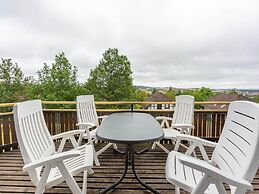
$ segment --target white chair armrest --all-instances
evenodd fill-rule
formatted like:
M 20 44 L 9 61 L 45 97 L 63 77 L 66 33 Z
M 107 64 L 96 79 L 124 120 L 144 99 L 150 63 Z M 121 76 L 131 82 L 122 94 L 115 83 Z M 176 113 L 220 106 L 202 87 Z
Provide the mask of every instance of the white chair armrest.
M 200 149 L 203 159 L 209 161 L 209 157 L 204 147 L 205 146 L 212 147 L 216 147 L 217 143 L 202 139 L 194 136 L 182 134 L 177 134 L 176 137 L 177 141 L 179 141 L 184 140 L 189 141 L 190 146 L 188 148 L 185 154 L 187 155 L 191 155 L 195 150 L 196 146 L 197 147 Z
M 99 124 L 103 122 L 107 117 L 108 119 L 108 115 L 103 115 L 101 116 L 96 117 L 98 118 L 98 120 Z
M 77 123 L 76 126 L 82 127 L 86 128 L 84 127 L 88 128 L 91 128 L 96 126 L 94 123 L 86 122 L 82 123 Z
M 103 115 L 101 116 L 96 117 L 99 119 L 103 119 L 101 120 L 108 118 L 108 115 Z
M 170 121 L 174 120 L 170 117 L 162 116 L 158 116 L 157 115 L 156 120 L 172 120 Z
M 172 128 L 180 128 L 178 129 L 185 128 L 194 129 L 195 128 L 194 125 L 188 124 L 172 124 Z
M 189 135 L 182 134 L 178 134 L 176 137 L 177 139 L 184 140 L 191 142 L 194 142 L 195 144 L 207 146 L 211 147 L 215 147 L 217 144 L 217 143 L 206 140 L 204 140 L 204 139 Z
M 171 117 L 160 116 L 156 117 L 156 119 L 157 121 L 161 121 L 160 126 L 163 128 L 169 128 L 170 127 L 170 123 L 172 123 L 173 119 Z
M 70 140 L 74 148 L 79 146 L 82 143 L 76 141 L 75 136 L 75 135 L 79 134 L 80 135 L 79 137 L 80 141 L 81 141 L 82 137 L 81 139 L 82 135 L 86 132 L 85 131 L 84 129 L 77 129 L 79 130 L 75 130 L 64 132 L 63 133 L 52 136 L 53 141 L 54 140 L 62 138 L 61 143 L 60 141 L 59 147 L 57 151 L 59 153 L 63 151 L 65 144 L 67 140 Z
M 79 156 L 81 152 L 80 150 L 72 150 L 70 151 L 59 153 L 54 154 L 50 156 L 40 158 L 39 160 L 31 162 L 27 164 L 23 167 L 23 171 L 25 171 L 25 172 L 32 168 L 34 168 L 33 169 L 38 167 L 43 166 L 65 160 L 66 159 L 74 157 Z
M 75 130 L 64 132 L 63 133 L 52 136 L 52 139 L 55 140 L 61 138 L 70 138 L 70 137 L 75 135 L 84 133 L 85 131 L 86 130 L 82 130 L 78 129 L 79 130 Z
M 195 169 L 204 173 L 214 178 L 223 183 L 228 183 L 226 184 L 232 185 L 236 187 L 244 187 L 248 190 L 253 190 L 253 185 L 252 187 L 251 183 L 246 180 L 236 177 L 235 176 L 231 174 L 221 170 L 217 168 L 205 161 L 195 158 L 188 156 L 184 156 L 184 155 L 179 157 L 179 162 L 185 165 Z

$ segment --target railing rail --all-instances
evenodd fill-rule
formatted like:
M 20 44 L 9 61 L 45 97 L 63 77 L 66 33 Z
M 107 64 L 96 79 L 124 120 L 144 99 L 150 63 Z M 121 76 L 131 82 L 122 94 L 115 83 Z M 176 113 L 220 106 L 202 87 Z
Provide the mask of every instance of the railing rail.
M 214 140 L 218 138 L 220 134 L 224 124 L 227 110 L 195 110 L 194 118 L 194 122 L 195 128 L 192 133 L 196 136 L 200 137 Z M 44 114 L 47 125 L 51 134 L 54 135 L 66 131 L 76 129 L 76 124 L 77 120 L 76 115 L 76 109 L 66 109 L 44 109 Z M 15 148 L 18 146 L 15 131 L 13 117 L 13 112 L 6 112 L 0 113 L 0 152 L 7 151 Z M 149 113 L 154 116 L 162 115 L 172 117 L 174 111 L 169 109 L 159 110 L 135 109 L 134 105 L 157 104 L 175 104 L 175 102 L 96 102 L 96 105 L 106 106 L 109 105 L 129 105 L 129 108 L 105 109 L 97 109 L 98 114 L 101 115 L 110 114 L 115 112 L 128 111 L 136 111 L 145 112 Z M 42 103 L 45 105 L 75 105 L 75 102 L 69 101 L 43 101 Z M 224 102 L 195 102 L 196 105 L 213 104 L 229 104 L 229 102 Z M 0 103 L 0 108 L 12 107 L 16 103 Z
M 144 101 L 146 102 L 127 101 L 95 101 L 96 105 L 133 105 L 131 104 L 136 105 L 153 104 L 175 104 L 175 102 L 174 101 L 170 102 L 150 102 Z M 42 104 L 51 105 L 58 105 L 63 104 L 72 105 L 77 103 L 74 101 L 42 101 Z M 198 105 L 211 104 L 228 104 L 231 102 L 227 101 L 197 101 L 194 103 Z M 15 105 L 17 103 L 15 102 L 13 103 L 0 103 L 0 108 L 3 107 L 11 107 Z

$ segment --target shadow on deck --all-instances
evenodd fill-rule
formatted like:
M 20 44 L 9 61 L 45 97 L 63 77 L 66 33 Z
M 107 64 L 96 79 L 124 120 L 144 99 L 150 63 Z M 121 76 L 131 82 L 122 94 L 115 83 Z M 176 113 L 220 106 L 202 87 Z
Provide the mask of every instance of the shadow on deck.
M 23 163 L 19 149 L 17 149 L 12 151 L 0 154 L 0 193 L 34 193 L 35 189 L 30 180 L 27 174 L 22 171 Z M 165 163 L 167 156 L 167 154 L 157 147 L 155 150 L 151 150 L 143 154 L 136 156 L 136 165 L 137 173 L 145 183 L 155 188 L 163 194 L 174 193 L 174 186 L 168 183 L 165 178 Z M 103 189 L 109 186 L 119 178 L 123 172 L 124 168 L 124 156 L 113 152 L 114 151 L 110 148 L 103 153 L 99 158 L 101 166 L 92 168 L 96 172 L 88 177 L 88 194 L 93 194 L 98 193 Z M 134 178 L 131 168 L 129 168 L 125 180 L 111 193 L 118 194 L 132 193 L 137 194 L 151 193 L 144 189 Z M 65 182 L 59 185 L 45 191 L 45 193 L 72 193 Z M 253 182 L 254 191 L 249 194 L 259 194 L 259 170 Z M 81 188 L 83 173 L 75 177 Z M 97 144 L 97 150 L 103 145 Z M 170 144 L 165 146 L 169 148 L 172 148 Z M 148 145 L 149 149 L 152 145 Z M 142 149 L 140 145 L 138 149 Z

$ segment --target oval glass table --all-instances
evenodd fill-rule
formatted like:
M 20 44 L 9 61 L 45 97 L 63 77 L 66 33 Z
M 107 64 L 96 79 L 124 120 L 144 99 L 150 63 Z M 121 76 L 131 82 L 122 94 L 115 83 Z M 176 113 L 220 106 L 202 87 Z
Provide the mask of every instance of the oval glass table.
M 125 167 L 124 172 L 118 181 L 111 185 L 107 188 L 101 191 L 100 193 L 105 193 L 116 187 L 123 180 L 126 175 L 129 165 L 131 165 L 133 173 L 138 182 L 147 189 L 154 193 L 159 193 L 158 191 L 145 183 L 140 179 L 136 173 L 135 167 L 135 163 L 134 158 L 137 153 L 134 149 L 133 145 L 136 144 L 152 142 L 157 141 L 163 138 L 164 134 L 162 129 L 160 125 L 152 115 L 146 113 L 132 112 L 124 112 L 122 113 L 114 113 L 104 120 L 98 128 L 96 135 L 97 139 L 109 142 L 120 144 L 125 144 Z

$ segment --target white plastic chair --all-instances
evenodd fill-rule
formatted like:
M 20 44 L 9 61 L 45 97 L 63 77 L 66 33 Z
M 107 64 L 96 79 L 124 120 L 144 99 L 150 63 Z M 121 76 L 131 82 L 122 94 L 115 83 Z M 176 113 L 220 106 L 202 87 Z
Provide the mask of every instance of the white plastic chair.
M 50 188 L 61 183 L 61 182 L 66 181 L 73 194 L 86 193 L 87 189 L 87 173 L 91 173 L 93 172 L 91 168 L 93 164 L 93 150 L 91 145 L 78 146 L 74 136 L 84 132 L 83 130 L 70 131 L 51 137 L 46 125 L 43 114 L 40 100 L 33 100 L 19 103 L 14 106 L 14 114 L 15 128 L 20 149 L 25 165 L 22 169 L 28 173 L 32 182 L 36 187 L 35 193 L 39 194 L 43 193 L 46 188 Z M 75 181 L 73 176 L 81 172 L 84 172 L 83 183 L 83 189 L 81 190 Z M 68 139 L 70 139 L 75 148 L 69 151 L 61 152 L 64 146 L 64 142 Z M 55 152 L 55 146 L 52 139 L 62 138 L 62 140 L 58 152 Z
M 176 152 L 179 148 L 180 144 L 180 140 L 176 140 L 176 136 L 179 134 L 186 134 L 190 135 L 192 130 L 193 129 L 194 129 L 193 121 L 194 113 L 194 97 L 189 95 L 178 95 L 180 96 L 176 96 L 176 104 L 174 113 L 172 118 L 170 117 L 159 116 L 155 118 L 159 121 L 161 121 L 161 127 L 163 128 L 164 134 L 164 139 L 170 139 L 175 145 L 174 149 Z M 156 145 L 157 145 L 167 153 L 169 153 L 169 150 L 167 149 L 162 145 L 158 142 L 154 142 L 152 146 L 152 149 L 154 149 Z
M 197 145 L 201 150 L 205 160 L 201 160 L 175 151 L 171 151 L 168 156 L 166 164 L 166 177 L 168 181 L 176 186 L 176 193 L 179 194 L 181 188 L 193 194 L 199 194 L 203 193 L 210 194 L 226 194 L 226 193 L 223 183 L 228 184 L 231 190 L 231 194 L 245 194 L 247 190 L 253 190 L 251 183 L 257 171 L 259 163 L 259 105 L 253 102 L 241 101 L 237 101 L 230 104 L 223 130 L 218 143 L 215 143 L 195 137 L 186 135 L 179 135 L 178 139 L 191 141 L 191 145 L 187 154 L 192 152 Z M 203 145 L 208 146 L 215 147 L 210 161 L 209 160 Z
M 82 137 L 83 138 L 88 140 L 88 144 L 93 145 L 93 149 L 94 147 L 93 142 L 96 141 L 96 132 L 99 125 L 99 120 L 103 120 L 108 117 L 107 115 L 103 116 L 97 116 L 97 114 L 93 95 L 80 95 L 82 96 L 77 96 L 76 100 L 77 114 L 77 119 L 78 121 L 77 126 L 79 126 L 79 129 L 84 130 L 85 132 Z M 96 152 L 94 148 L 94 160 L 96 165 L 99 166 L 100 164 L 98 158 L 98 156 L 111 146 L 113 146 L 114 149 L 118 149 L 116 145 L 117 144 L 110 143 L 106 144 L 103 148 Z M 79 143 L 80 144 L 82 140 L 80 138 Z

